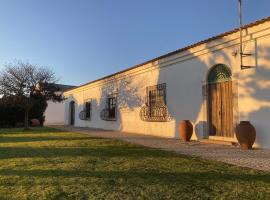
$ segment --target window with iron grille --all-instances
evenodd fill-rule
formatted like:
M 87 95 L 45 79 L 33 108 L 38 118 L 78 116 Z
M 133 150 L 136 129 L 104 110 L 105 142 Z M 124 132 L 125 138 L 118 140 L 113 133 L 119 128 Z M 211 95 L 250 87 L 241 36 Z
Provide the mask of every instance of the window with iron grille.
M 101 110 L 100 117 L 102 120 L 111 121 L 116 121 L 117 119 L 117 99 L 116 94 L 111 94 L 106 97 L 106 101 L 105 108 Z
M 165 84 L 161 84 L 154 86 L 147 87 L 148 100 L 149 104 L 148 104 L 150 111 L 150 116 L 154 116 L 158 113 L 156 113 L 156 108 L 159 107 L 166 105 L 166 84 L 164 83 Z
M 91 119 L 91 109 L 92 105 L 91 107 L 91 102 L 86 102 L 85 105 L 85 118 L 89 120 Z
M 116 119 L 116 97 L 109 97 L 107 100 L 107 101 L 108 106 L 107 104 L 108 111 L 108 119 Z
M 146 88 L 146 105 L 141 108 L 140 115 L 142 120 L 145 121 L 170 121 L 170 117 L 167 106 L 166 105 L 166 83 L 162 83 L 154 86 L 150 86 Z

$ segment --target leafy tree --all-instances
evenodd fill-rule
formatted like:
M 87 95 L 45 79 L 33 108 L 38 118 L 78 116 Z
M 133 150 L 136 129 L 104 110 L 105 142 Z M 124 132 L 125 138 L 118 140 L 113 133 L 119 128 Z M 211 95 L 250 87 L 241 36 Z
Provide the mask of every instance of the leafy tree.
M 11 104 L 21 107 L 24 111 L 24 128 L 27 129 L 29 128 L 29 111 L 38 101 L 42 102 L 49 100 L 60 102 L 63 100 L 62 94 L 58 92 L 59 90 L 56 84 L 57 80 L 54 72 L 50 69 L 36 65 L 31 64 L 27 62 L 18 61 L 14 61 L 14 62 L 7 64 L 4 69 L 0 73 L 0 96 L 4 96 Z M 42 103 L 39 105 L 43 106 Z
M 11 127 L 17 126 L 21 126 L 22 122 L 24 122 L 24 110 L 20 107 L 16 105 L 14 105 L 10 99 L 10 98 L 9 98 L 4 97 L 0 98 L 0 128 Z M 47 107 L 47 102 L 43 98 L 39 97 L 35 102 L 29 112 L 29 119 L 38 119 L 40 122 L 42 126 L 44 124 L 45 118 L 44 114 Z

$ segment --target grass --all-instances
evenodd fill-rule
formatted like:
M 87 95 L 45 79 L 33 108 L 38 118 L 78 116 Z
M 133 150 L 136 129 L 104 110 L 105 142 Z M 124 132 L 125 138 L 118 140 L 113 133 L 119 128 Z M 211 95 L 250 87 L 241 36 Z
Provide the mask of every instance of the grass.
M 73 199 L 145 199 L 270 199 L 270 173 L 247 169 L 216 162 L 181 155 L 131 144 L 113 139 L 95 138 L 80 134 L 67 132 L 46 128 L 36 128 L 29 131 L 23 131 L 19 129 L 0 129 L 0 199 Z

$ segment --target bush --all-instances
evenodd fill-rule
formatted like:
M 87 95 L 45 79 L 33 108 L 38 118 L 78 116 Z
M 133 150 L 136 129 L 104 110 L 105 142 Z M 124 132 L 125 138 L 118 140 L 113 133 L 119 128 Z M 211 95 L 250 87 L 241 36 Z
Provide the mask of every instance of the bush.
M 1 128 L 8 127 L 12 127 L 19 126 L 24 124 L 24 110 L 20 107 L 12 103 L 12 100 L 4 97 L 0 99 L 0 126 Z M 42 126 L 44 124 L 45 118 L 44 114 L 47 107 L 47 101 L 40 97 L 36 97 L 36 100 L 33 106 L 30 111 L 29 115 L 29 119 L 38 119 L 40 122 Z

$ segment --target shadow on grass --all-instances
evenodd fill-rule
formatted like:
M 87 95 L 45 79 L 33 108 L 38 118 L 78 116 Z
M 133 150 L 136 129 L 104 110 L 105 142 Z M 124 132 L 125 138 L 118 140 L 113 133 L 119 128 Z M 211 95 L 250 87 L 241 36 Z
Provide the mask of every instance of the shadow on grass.
M 42 136 L 32 137 L 8 137 L 4 136 L 6 137 L 0 137 L 0 143 L 20 142 L 38 142 L 55 141 L 64 141 L 62 142 L 68 141 L 83 140 L 81 141 L 90 139 L 87 137 L 69 137 L 71 136 L 63 137 L 59 137 L 55 136 L 47 137 Z M 101 139 L 99 138 L 91 138 L 92 140 L 95 139 Z
M 25 130 L 21 128 L 9 128 L 1 129 L 0 127 L 0 134 L 33 134 L 37 133 L 40 134 L 55 133 L 68 132 L 63 130 L 53 128 L 45 127 L 33 127 L 28 130 Z
M 15 158 L 22 158 L 26 157 L 30 158 L 39 157 L 46 157 L 44 158 L 56 157 L 69 156 L 67 157 L 82 156 L 105 157 L 126 157 L 137 158 L 152 157 L 159 158 L 163 157 L 170 158 L 178 156 L 170 153 L 154 149 L 150 149 L 134 147 L 122 146 L 111 146 L 114 144 L 103 146 L 102 147 L 102 143 L 100 145 L 98 144 L 93 147 L 85 146 L 87 147 L 56 147 L 58 148 L 52 147 L 53 148 L 47 147 L 41 147 L 37 148 L 33 147 L 0 147 L 0 159 Z
M 266 183 L 270 183 L 270 174 L 260 174 L 232 173 L 206 172 L 194 172 L 196 171 L 188 172 L 156 172 L 152 170 L 150 171 L 97 171 L 73 170 L 75 171 L 67 170 L 22 170 L 2 169 L 0 172 L 0 176 L 17 176 L 40 177 L 44 178 L 49 177 L 67 177 L 65 178 L 74 177 L 87 177 L 107 179 L 114 179 L 121 178 L 125 179 L 140 178 L 144 180 L 148 180 L 151 179 L 160 181 L 166 183 L 175 183 L 180 184 L 185 182 L 204 181 L 202 182 L 209 181 L 221 182 L 228 181 L 241 181 L 250 182 L 252 179 L 252 182 L 258 181 Z

